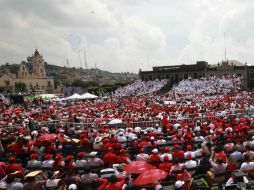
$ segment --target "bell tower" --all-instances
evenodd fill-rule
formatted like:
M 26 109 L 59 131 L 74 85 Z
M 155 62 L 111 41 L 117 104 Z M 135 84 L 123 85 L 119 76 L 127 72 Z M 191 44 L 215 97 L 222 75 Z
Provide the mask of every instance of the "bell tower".
M 39 50 L 38 52 L 37 48 L 32 56 L 33 70 L 33 75 L 39 78 L 46 78 L 46 74 L 44 62 L 42 55 L 40 55 Z

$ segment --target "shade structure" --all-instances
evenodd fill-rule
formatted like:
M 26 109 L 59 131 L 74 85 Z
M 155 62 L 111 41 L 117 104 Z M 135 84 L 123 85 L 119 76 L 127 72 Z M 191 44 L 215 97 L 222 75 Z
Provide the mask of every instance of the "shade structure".
M 56 139 L 57 137 L 57 135 L 55 134 L 45 134 L 43 135 L 38 137 L 37 140 L 38 141 L 52 141 Z
M 56 97 L 56 95 L 54 94 L 40 94 L 35 97 L 39 97 L 43 99 L 51 99 Z
M 112 120 L 107 124 L 113 125 L 116 124 L 121 124 L 122 122 L 122 120 L 118 119 L 114 119 Z
M 156 181 L 164 179 L 167 177 L 168 173 L 162 170 L 158 169 L 150 169 L 152 170 L 147 170 L 143 172 L 143 173 L 138 176 L 134 182 L 134 184 L 141 186 L 144 185 L 150 184 L 155 182 Z
M 155 167 L 151 165 L 144 161 L 134 161 L 130 163 L 125 166 L 124 169 L 127 173 L 138 174 L 142 173 L 147 170 L 151 170 L 151 169 L 155 168 Z
M 88 93 L 85 93 L 81 95 L 81 99 L 94 99 L 98 98 L 98 96 Z
M 70 100 L 81 99 L 81 95 L 80 95 L 76 93 L 66 98 L 66 100 Z

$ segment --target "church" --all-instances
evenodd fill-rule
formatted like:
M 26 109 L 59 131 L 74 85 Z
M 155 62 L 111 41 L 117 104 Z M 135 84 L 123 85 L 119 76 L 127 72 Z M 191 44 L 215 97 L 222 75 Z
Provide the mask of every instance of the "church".
M 46 73 L 45 66 L 46 62 L 44 61 L 43 57 L 39 52 L 37 48 L 32 56 L 27 58 L 27 63 L 33 66 L 29 69 L 25 63 L 21 63 L 19 66 L 18 73 L 16 74 L 11 73 L 8 69 L 4 71 L 5 72 L 0 75 L 0 87 L 3 87 L 7 89 L 8 89 L 8 93 L 17 91 L 16 87 L 21 84 L 26 87 L 27 92 L 34 93 L 53 93 L 54 91 L 54 81 L 52 78 L 48 77 Z

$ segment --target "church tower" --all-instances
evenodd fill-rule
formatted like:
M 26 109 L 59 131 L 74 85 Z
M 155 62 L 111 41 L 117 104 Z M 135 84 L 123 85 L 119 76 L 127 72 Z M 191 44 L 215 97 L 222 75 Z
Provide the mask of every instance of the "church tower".
M 46 74 L 44 62 L 42 55 L 40 55 L 39 50 L 38 52 L 37 48 L 32 56 L 32 63 L 33 71 L 32 75 L 34 75 L 36 77 L 41 78 L 45 78 L 47 77 Z

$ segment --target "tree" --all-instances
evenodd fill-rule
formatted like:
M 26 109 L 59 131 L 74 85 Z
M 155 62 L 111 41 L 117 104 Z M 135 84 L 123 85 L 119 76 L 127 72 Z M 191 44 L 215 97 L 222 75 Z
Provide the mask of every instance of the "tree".
M 20 82 L 16 82 L 15 85 L 15 91 L 18 92 L 26 92 L 27 90 L 25 83 Z

